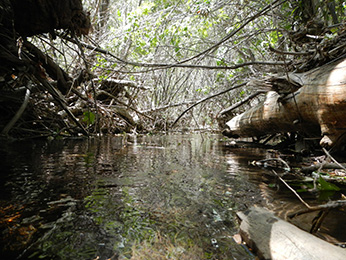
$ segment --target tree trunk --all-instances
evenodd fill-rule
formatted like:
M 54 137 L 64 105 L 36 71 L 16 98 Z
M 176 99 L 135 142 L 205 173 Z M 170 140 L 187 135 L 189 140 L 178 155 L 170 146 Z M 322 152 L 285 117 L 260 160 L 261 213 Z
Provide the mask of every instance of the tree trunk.
M 24 0 L 26 1 L 18 0 L 12 0 L 11 5 L 13 9 L 14 17 L 14 25 L 17 32 L 22 36 L 30 36 L 42 33 L 53 32 L 54 29 L 68 29 L 75 32 L 78 34 L 87 34 L 91 26 L 89 21 L 88 14 L 83 11 L 82 0 Z
M 264 208 L 257 207 L 253 207 L 245 212 L 236 213 L 241 220 L 240 233 L 242 237 L 249 246 L 256 251 L 259 256 L 264 259 L 281 260 L 291 260 L 295 259 L 314 260 L 323 260 L 327 259 L 340 260 L 345 259 L 346 254 L 346 250 L 331 244 L 308 233 L 287 222 L 280 219 Z
M 275 91 L 269 91 L 266 96 L 265 100 L 257 106 L 233 118 L 225 124 L 230 128 L 225 131 L 225 135 L 232 137 L 239 137 L 262 136 L 268 134 L 284 132 L 302 132 L 311 135 L 323 135 L 320 145 L 329 147 L 341 143 L 346 131 L 346 59 L 342 59 L 307 72 L 299 74 L 292 73 L 289 75 L 290 81 L 299 83 L 302 87 L 294 93 L 290 94 L 283 98 Z

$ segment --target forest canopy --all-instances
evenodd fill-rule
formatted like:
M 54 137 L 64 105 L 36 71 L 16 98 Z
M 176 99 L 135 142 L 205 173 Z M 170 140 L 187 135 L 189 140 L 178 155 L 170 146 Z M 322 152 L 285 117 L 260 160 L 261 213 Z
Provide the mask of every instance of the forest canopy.
M 252 95 L 259 91 L 247 83 L 253 80 L 273 75 L 307 71 L 344 55 L 346 2 L 338 0 L 329 1 L 313 0 L 272 1 L 262 0 L 215 1 L 211 0 L 193 1 L 162 0 L 142 1 L 85 0 L 41 1 L 0 0 L 0 29 L 2 36 L 0 42 L 0 93 L 0 127 L 2 134 L 18 137 L 27 136 L 69 136 L 108 133 L 168 131 L 178 128 L 215 130 L 229 118 L 246 110 L 262 100 L 264 95 Z M 227 108 L 239 104 L 231 113 L 223 113 Z

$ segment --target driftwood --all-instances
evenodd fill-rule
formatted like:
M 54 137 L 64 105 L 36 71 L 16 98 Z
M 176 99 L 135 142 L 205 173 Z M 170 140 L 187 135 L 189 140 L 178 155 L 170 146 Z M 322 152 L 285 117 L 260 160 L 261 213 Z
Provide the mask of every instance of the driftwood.
M 225 124 L 229 127 L 224 134 L 230 137 L 242 137 L 259 136 L 276 133 L 285 132 L 292 132 L 296 131 L 316 135 L 322 135 L 323 137 L 319 143 L 323 146 L 329 147 L 341 143 L 346 131 L 346 59 L 340 59 L 333 62 L 304 73 L 290 73 L 287 81 L 302 85 L 299 89 L 293 93 L 283 96 L 275 91 L 269 91 L 266 96 L 265 100 L 257 106 L 233 118 Z
M 306 232 L 287 222 L 280 219 L 264 208 L 257 207 L 253 207 L 246 211 L 237 213 L 238 216 L 241 221 L 240 228 L 240 234 L 246 243 L 257 252 L 258 256 L 263 259 L 284 260 L 296 259 L 313 260 L 323 260 L 327 259 L 340 260 L 345 259 L 346 254 L 346 250 L 342 248 L 333 245 Z

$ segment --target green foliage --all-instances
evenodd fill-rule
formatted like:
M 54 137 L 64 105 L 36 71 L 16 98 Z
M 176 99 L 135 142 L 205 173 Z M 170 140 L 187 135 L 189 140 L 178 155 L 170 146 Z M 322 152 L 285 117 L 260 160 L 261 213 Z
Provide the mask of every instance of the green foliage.
M 199 54 L 213 46 L 218 46 L 184 64 L 223 67 L 233 64 L 241 64 L 252 61 L 277 60 L 277 55 L 269 51 L 269 46 L 285 48 L 289 49 L 288 34 L 287 30 L 291 30 L 295 21 L 292 17 L 298 18 L 302 1 L 286 1 L 276 9 L 271 10 L 265 15 L 258 17 L 221 45 L 216 44 L 233 31 L 237 29 L 272 1 L 267 0 L 263 1 L 248 0 L 244 1 L 222 2 L 215 0 L 182 1 L 176 0 L 163 0 L 141 1 L 139 6 L 138 1 L 130 0 L 125 3 L 114 1 L 111 4 L 107 35 L 103 35 L 98 39 L 101 47 L 110 51 L 117 57 L 126 60 L 139 63 L 174 64 Z M 193 101 L 211 94 L 216 93 L 235 84 L 242 83 L 264 74 L 273 72 L 273 67 L 265 66 L 242 67 L 235 70 L 203 70 L 172 67 L 168 68 L 158 68 L 135 66 L 125 64 L 113 57 L 98 55 L 92 67 L 100 80 L 111 77 L 128 79 L 134 75 L 137 82 L 151 89 L 144 95 L 135 94 L 137 109 L 145 111 L 160 107 L 170 107 L 165 110 L 160 110 L 161 115 L 153 115 L 170 121 L 177 117 L 183 107 L 170 105 Z M 216 114 L 228 103 L 236 102 L 242 94 L 248 90 L 243 89 L 230 92 L 223 96 L 218 97 L 218 101 L 212 106 L 207 106 L 194 122 L 201 124 L 209 114 Z M 85 0 L 90 1 L 92 9 L 94 0 Z
M 228 65 L 225 60 L 225 59 L 222 58 L 222 59 L 216 61 L 217 66 L 227 66 Z
M 295 186 L 303 187 L 298 189 L 297 188 L 297 192 L 305 192 L 317 189 L 319 192 L 319 197 L 317 197 L 321 200 L 326 200 L 331 199 L 329 198 L 335 194 L 333 193 L 340 191 L 340 188 L 336 185 L 325 180 L 321 175 L 316 179 L 316 183 L 313 183 L 311 179 L 306 182 L 291 184 Z
M 84 121 L 87 125 L 91 125 L 95 123 L 96 116 L 93 112 L 89 111 L 85 111 L 84 113 L 83 111 L 83 123 Z
M 242 92 L 241 90 L 239 94 L 240 98 L 244 98 L 243 97 L 246 93 L 243 89 Z
M 276 44 L 283 35 L 281 32 L 275 31 L 273 31 L 269 33 L 269 41 L 271 45 L 271 46 L 275 46 Z
M 340 188 L 337 186 L 324 180 L 321 175 L 318 180 L 319 186 L 318 186 L 321 191 L 340 191 Z

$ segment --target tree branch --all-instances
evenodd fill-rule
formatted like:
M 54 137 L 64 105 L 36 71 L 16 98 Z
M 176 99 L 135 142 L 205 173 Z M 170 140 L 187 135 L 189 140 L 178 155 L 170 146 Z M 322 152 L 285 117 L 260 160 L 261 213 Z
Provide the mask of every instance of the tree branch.
M 21 106 L 18 110 L 14 117 L 11 120 L 4 128 L 1 133 L 2 134 L 7 135 L 8 133 L 21 116 L 25 110 L 29 101 L 30 96 L 31 92 L 32 82 L 29 80 L 27 84 L 26 91 L 25 95 L 24 100 Z
M 297 56 L 301 55 L 305 56 L 303 55 L 310 55 L 315 53 L 315 51 L 299 52 L 295 52 L 283 51 L 276 49 L 271 46 L 269 46 L 269 50 L 276 53 L 286 55 L 297 55 Z
M 81 42 L 80 43 L 82 46 L 90 50 L 96 51 L 103 54 L 110 56 L 114 58 L 119 62 L 129 65 L 141 67 L 166 69 L 169 68 L 192 68 L 199 69 L 222 70 L 232 70 L 252 65 L 259 65 L 280 66 L 284 66 L 289 64 L 289 62 L 279 61 L 254 61 L 231 65 L 232 66 L 213 66 L 205 65 L 187 64 L 183 64 L 180 62 L 174 64 L 160 63 L 141 63 L 124 60 L 116 56 L 110 52 L 101 48 L 89 45 L 85 43 Z M 76 44 L 78 43 L 73 39 L 69 37 L 59 35 L 64 39 Z
M 225 109 L 220 112 L 221 115 L 225 114 L 237 108 L 250 100 L 254 98 L 260 94 L 267 92 L 265 91 L 258 91 L 254 93 L 241 100 L 230 107 Z M 244 84 L 246 84 L 245 82 Z
M 275 0 L 254 15 L 249 18 L 240 26 L 227 35 L 218 42 L 204 51 L 197 54 L 184 60 L 178 62 L 174 64 L 146 63 L 140 63 L 128 61 L 122 59 L 107 51 L 100 48 L 81 43 L 85 47 L 91 50 L 94 50 L 99 52 L 110 56 L 114 58 L 119 62 L 130 65 L 142 67 L 161 68 L 165 69 L 174 67 L 191 68 L 214 69 L 235 69 L 246 66 L 253 65 L 288 65 L 284 62 L 264 61 L 257 61 L 240 64 L 238 64 L 231 66 L 212 66 L 200 65 L 184 64 L 199 57 L 205 55 L 227 41 L 240 31 L 247 25 L 251 22 L 255 20 L 262 15 L 266 13 L 271 9 L 276 8 L 288 0 Z M 59 35 L 63 38 L 67 40 L 76 44 L 80 44 L 79 43 L 67 36 Z
M 212 95 L 198 101 L 194 104 L 185 110 L 174 122 L 171 126 L 172 127 L 176 124 L 183 115 L 194 107 L 201 103 L 206 101 L 217 96 L 221 95 L 230 91 L 241 87 L 247 84 L 248 83 L 243 83 L 241 84 L 240 84 L 228 89 Z

